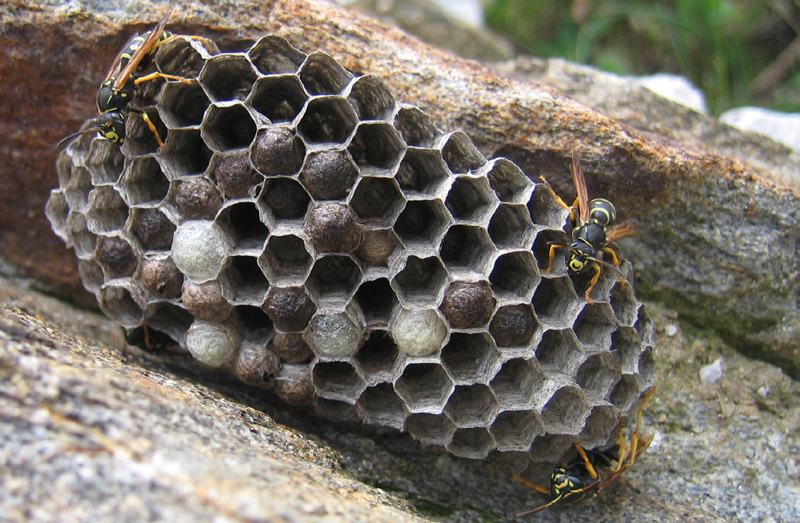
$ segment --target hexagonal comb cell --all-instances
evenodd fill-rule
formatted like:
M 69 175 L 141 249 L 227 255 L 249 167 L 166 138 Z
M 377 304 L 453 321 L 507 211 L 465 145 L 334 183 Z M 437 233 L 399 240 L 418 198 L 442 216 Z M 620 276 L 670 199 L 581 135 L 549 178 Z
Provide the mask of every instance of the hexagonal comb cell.
M 370 333 L 369 337 L 359 349 L 356 355 L 356 361 L 363 375 L 366 376 L 370 383 L 376 383 L 380 381 L 390 381 L 393 376 L 399 355 L 398 350 L 387 331 L 379 330 L 374 330 Z
M 410 412 L 419 413 L 440 414 L 454 389 L 453 383 L 443 368 L 437 364 L 411 364 L 406 367 L 401 375 L 394 384 L 395 390 L 404 401 Z
M 534 188 L 534 183 L 523 173 L 521 169 L 506 158 L 497 158 L 490 161 L 481 172 L 487 177 L 490 185 L 502 203 L 510 203 L 527 204 Z
M 184 127 L 200 125 L 204 114 L 210 102 L 199 83 L 189 84 L 178 82 L 171 82 L 166 85 L 162 93 L 162 103 L 159 107 L 161 117 L 165 125 L 170 129 Z
M 149 203 L 160 203 L 166 196 L 169 188 L 169 184 L 158 163 L 153 157 L 147 158 L 136 158 L 131 162 L 129 167 L 122 175 L 120 182 L 130 205 Z
M 235 54 L 221 54 L 213 57 L 208 60 L 200 74 L 199 81 L 213 101 L 222 102 L 234 100 L 245 100 L 257 76 L 252 65 L 245 55 Z
M 393 180 L 384 178 L 364 177 L 359 182 L 354 192 L 350 205 L 362 222 L 367 222 L 375 224 L 388 225 L 394 221 L 401 209 L 403 202 L 400 194 Z
M 441 152 L 434 149 L 409 148 L 401 161 L 396 175 L 396 179 L 404 194 L 409 198 L 416 199 L 432 194 L 438 194 L 448 181 L 450 177 L 447 166 L 441 156 Z
M 94 233 L 111 232 L 117 231 L 122 229 L 126 221 L 129 210 L 120 194 L 112 188 L 108 186 L 101 186 L 94 189 L 89 195 L 89 201 L 88 208 L 86 212 L 86 221 L 88 229 Z
M 493 195 L 486 178 L 469 176 L 457 176 L 454 181 L 446 200 L 446 206 L 457 223 L 462 222 L 480 223 L 486 221 L 496 206 L 496 200 Z
M 309 55 L 299 71 L 299 77 L 308 91 L 313 95 L 338 94 L 349 84 L 354 76 L 327 54 L 319 52 L 314 52 Z
M 490 237 L 497 248 L 502 249 L 530 249 L 533 242 L 533 228 L 526 208 L 521 205 L 514 205 L 502 204 L 492 216 L 488 229 Z
M 451 171 L 456 174 L 463 173 L 468 173 L 473 170 L 477 170 L 486 163 L 486 160 L 474 145 L 468 136 L 462 132 L 455 132 L 448 137 L 442 149 L 443 156 Z
M 557 203 L 554 192 L 505 158 L 487 159 L 464 132 L 444 133 L 420 108 L 397 102 L 386 82 L 373 75 L 354 75 L 323 51 L 306 54 L 278 36 L 264 36 L 244 52 L 218 53 L 215 44 L 179 36 L 157 50 L 155 68 L 193 81 L 150 81 L 137 88 L 136 108 L 146 111 L 166 144 L 161 147 L 139 113 L 129 113 L 122 148 L 91 132 L 77 137 L 57 156 L 58 187 L 51 194 L 46 211 L 56 233 L 75 249 L 82 281 L 110 317 L 129 328 L 146 324 L 170 337 L 200 363 L 224 368 L 247 385 L 271 389 L 289 405 L 312 405 L 321 416 L 339 421 L 362 421 L 409 432 L 415 438 L 463 457 L 482 459 L 494 451 L 527 453 L 532 462 L 564 462 L 576 441 L 588 449 L 614 444 L 619 419 L 629 424 L 645 391 L 655 382 L 653 324 L 634 292 L 632 264 L 623 259 L 624 289 L 614 271 L 604 270 L 588 304 L 583 295 L 591 274 L 569 276 L 565 261 L 569 251 L 558 248 L 550 271 L 550 243 L 568 242 L 568 210 Z M 93 114 L 83 128 L 96 125 Z
M 546 376 L 541 368 L 523 359 L 513 359 L 506 362 L 493 378 L 489 385 L 493 391 L 501 407 L 505 409 L 529 409 L 543 398 L 548 398 L 554 386 L 553 382 Z
M 442 134 L 440 130 L 434 125 L 429 116 L 416 107 L 404 104 L 403 103 L 395 116 L 394 125 L 401 134 L 406 143 L 410 146 L 419 147 L 431 147 Z
M 428 200 L 424 201 L 409 201 L 397 219 L 395 226 L 395 231 L 399 237 L 407 246 L 414 243 L 420 243 L 426 245 L 436 244 L 444 234 L 450 222 L 449 217 L 441 201 L 435 200 Z
M 217 151 L 226 151 L 234 149 L 248 148 L 256 133 L 256 126 L 255 122 L 244 104 L 233 104 L 222 106 L 212 105 L 205 114 L 202 136 L 211 149 Z
M 497 364 L 497 352 L 489 335 L 482 334 L 453 333 L 447 345 L 443 348 L 441 356 L 443 365 L 456 384 L 461 385 L 487 381 L 490 376 L 494 375 Z
M 371 75 L 367 75 L 356 79 L 353 83 L 351 87 L 348 99 L 353 105 L 360 120 L 387 120 L 391 118 L 394 112 L 396 103 L 388 87 L 383 80 L 376 76 Z
M 472 271 L 482 274 L 487 273 L 490 266 L 492 252 L 491 241 L 485 229 L 480 227 L 457 225 L 449 228 L 442 241 L 440 252 L 441 259 L 451 271 Z
M 253 64 L 261 73 L 266 75 L 275 74 L 291 74 L 296 72 L 307 56 L 292 46 L 288 41 L 280 37 L 269 35 L 260 39 L 248 50 L 248 54 Z
M 260 78 L 255 84 L 249 102 L 255 110 L 267 117 L 272 123 L 287 122 L 292 122 L 300 112 L 306 103 L 308 96 L 299 80 L 293 75 Z
M 256 249 L 260 251 L 263 247 L 267 238 L 269 230 L 261 221 L 257 206 L 252 202 L 236 202 L 221 209 L 216 218 L 216 223 L 231 241 L 233 247 L 242 250 Z
M 130 223 L 131 231 L 138 241 L 144 250 L 158 250 L 165 251 L 170 250 L 172 244 L 172 240 L 176 227 L 167 217 L 163 212 L 156 208 L 134 208 L 131 212 L 131 219 Z
M 506 299 L 529 299 L 539 283 L 541 278 L 536 267 L 536 261 L 531 251 L 518 251 L 501 255 L 496 260 L 489 278 L 496 296 Z
M 329 96 L 311 99 L 298 125 L 298 134 L 310 144 L 336 143 L 341 144 L 347 141 L 354 129 L 358 121 L 353 108 L 346 99 L 336 96 Z
M 485 385 L 478 384 L 469 386 L 458 386 L 450 398 L 445 410 L 447 415 L 458 428 L 484 427 L 493 421 L 496 415 L 497 403 L 489 388 Z
M 402 430 L 404 425 L 404 406 L 403 402 L 395 393 L 390 383 L 382 383 L 375 386 L 367 388 L 357 401 L 357 409 L 362 420 L 366 423 L 368 423 L 391 427 Z
M 539 417 L 535 412 L 527 411 L 504 411 L 499 414 L 490 428 L 491 433 L 499 451 L 525 451 L 529 450 L 534 439 L 544 432 L 544 427 Z
M 319 361 L 313 367 L 313 382 L 317 392 L 323 398 L 341 401 L 347 403 L 354 404 L 360 396 L 365 388 L 365 384 L 350 364 L 345 362 L 325 362 Z
M 390 124 L 381 122 L 368 122 L 360 124 L 348 150 L 364 174 L 382 175 L 387 174 L 393 174 L 393 170 L 400 160 L 405 149 L 405 145 L 399 134 Z
M 422 259 L 412 255 L 407 261 L 404 268 L 394 277 L 393 286 L 401 300 L 413 303 L 428 302 L 433 303 L 436 299 L 439 290 L 447 280 L 447 273 L 438 258 L 432 257 Z
M 259 261 L 264 268 L 268 280 L 274 284 L 287 283 L 285 284 L 303 283 L 307 277 L 312 261 L 303 241 L 300 237 L 291 235 L 283 236 L 270 236 L 267 242 L 265 250 Z
M 452 438 L 445 446 L 447 450 L 457 456 L 475 459 L 483 459 L 496 447 L 487 429 L 483 428 L 465 428 L 463 429 L 458 429 L 453 433 Z

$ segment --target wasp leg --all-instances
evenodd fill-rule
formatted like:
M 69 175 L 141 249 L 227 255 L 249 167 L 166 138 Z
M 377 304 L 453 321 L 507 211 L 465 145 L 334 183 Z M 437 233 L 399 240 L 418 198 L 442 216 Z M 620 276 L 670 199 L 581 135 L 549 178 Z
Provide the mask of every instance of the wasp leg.
M 576 211 L 578 207 L 578 199 L 575 200 L 572 206 L 567 205 L 556 193 L 552 188 L 549 182 L 543 176 L 539 176 L 540 180 L 554 198 L 557 204 L 558 204 L 570 212 L 570 223 L 574 226 L 577 218 Z
M 647 440 L 643 440 L 643 446 L 641 451 L 638 450 L 638 446 L 640 437 L 640 430 L 642 422 L 643 414 L 645 407 L 656 388 L 654 384 L 645 395 L 638 411 L 636 428 L 631 437 L 631 448 L 629 462 L 631 467 L 635 461 L 647 448 L 652 440 L 652 437 Z
M 619 269 L 620 279 L 620 285 L 622 290 L 624 290 L 626 286 L 626 281 L 622 275 L 620 265 L 620 261 L 616 253 L 612 248 L 608 247 L 603 247 L 601 251 L 611 256 L 612 262 L 617 269 Z
M 632 467 L 636 461 L 649 447 L 654 437 L 641 438 L 640 433 L 644 409 L 652 394 L 654 393 L 656 386 L 654 385 L 646 393 L 638 410 L 636 428 L 631 436 L 630 450 L 622 434 L 622 426 L 619 427 L 619 456 L 617 464 L 612 471 L 611 475 L 598 487 L 598 493 L 621 476 L 626 471 Z
M 515 472 L 513 475 L 514 479 L 535 490 L 542 493 L 549 494 L 550 492 L 550 488 L 530 482 L 521 477 Z
M 599 280 L 602 271 L 601 267 L 597 264 L 593 264 L 593 268 L 595 269 L 595 274 L 592 278 L 588 287 L 585 293 L 585 298 L 588 303 L 593 304 L 596 302 L 590 296 L 591 292 L 596 285 Z
M 576 443 L 575 446 L 576 449 L 583 459 L 586 470 L 590 474 L 593 479 L 597 480 L 599 476 L 594 467 L 591 463 L 585 451 L 582 446 Z
M 158 72 L 155 72 L 148 75 L 137 78 L 134 80 L 134 84 L 138 85 L 145 82 L 160 78 L 177 81 L 188 84 L 194 83 L 198 80 L 172 75 L 170 75 Z
M 150 130 L 154 135 L 159 146 L 161 148 L 165 147 L 165 144 L 161 138 L 159 133 L 155 125 L 149 117 L 144 111 L 132 111 L 140 114 L 143 120 L 147 125 Z

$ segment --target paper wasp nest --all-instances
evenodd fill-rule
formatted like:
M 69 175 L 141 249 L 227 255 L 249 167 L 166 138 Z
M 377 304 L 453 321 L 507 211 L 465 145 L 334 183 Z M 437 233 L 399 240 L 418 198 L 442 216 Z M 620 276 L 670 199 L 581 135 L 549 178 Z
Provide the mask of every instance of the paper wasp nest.
M 128 328 L 144 325 L 167 334 L 202 363 L 228 368 L 246 383 L 271 387 L 293 405 L 313 402 L 320 414 L 402 429 L 424 443 L 442 445 L 455 455 L 481 459 L 493 450 L 529 452 L 534 461 L 556 461 L 576 440 L 588 449 L 611 441 L 616 425 L 654 381 L 653 327 L 630 284 L 623 289 L 613 271 L 605 270 L 589 304 L 582 298 L 588 278 L 568 277 L 561 249 L 552 272 L 545 274 L 549 241 L 564 240 L 568 214 L 545 188 L 503 157 L 487 161 L 463 132 L 442 133 L 419 108 L 397 102 L 383 81 L 371 75 L 356 77 L 325 53 L 303 54 L 280 37 L 266 36 L 245 52 L 209 55 L 199 43 L 178 37 L 158 50 L 154 65 L 164 73 L 199 79 L 194 85 L 156 80 L 139 85 L 133 106 L 146 110 L 167 142 L 162 150 L 137 113 L 128 114 L 126 142 L 120 147 L 89 133 L 72 142 L 57 159 L 60 188 L 52 192 L 46 211 L 56 233 L 75 249 L 83 281 L 107 315 Z M 631 282 L 632 270 L 626 261 L 621 268 Z

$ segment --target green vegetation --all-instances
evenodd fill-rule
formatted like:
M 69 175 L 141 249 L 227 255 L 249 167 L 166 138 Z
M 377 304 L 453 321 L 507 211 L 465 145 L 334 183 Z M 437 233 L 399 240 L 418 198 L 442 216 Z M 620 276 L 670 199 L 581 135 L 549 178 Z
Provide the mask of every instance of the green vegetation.
M 526 52 L 541 57 L 562 57 L 572 61 L 589 64 L 610 72 L 639 75 L 667 72 L 685 75 L 705 92 L 711 113 L 717 114 L 729 108 L 744 105 L 760 105 L 787 111 L 800 111 L 800 99 L 797 88 L 800 80 L 800 0 L 573 0 L 565 3 L 545 0 L 490 0 L 486 8 L 487 24 L 506 35 Z

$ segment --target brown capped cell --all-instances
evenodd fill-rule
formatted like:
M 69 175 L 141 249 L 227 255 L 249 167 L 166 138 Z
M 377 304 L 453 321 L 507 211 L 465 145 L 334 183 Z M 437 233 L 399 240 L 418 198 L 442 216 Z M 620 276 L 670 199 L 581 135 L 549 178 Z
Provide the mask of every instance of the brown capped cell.
M 502 347 L 519 346 L 525 346 L 529 344 L 535 332 L 538 327 L 538 323 L 529 304 L 512 305 L 503 306 L 498 309 L 490 325 L 489 329 L 498 346 Z
M 279 356 L 281 360 L 290 363 L 305 363 L 311 360 L 313 353 L 311 349 L 302 337 L 302 333 L 292 333 L 276 332 L 271 341 L 269 348 Z
M 211 281 L 200 284 L 189 281 L 185 281 L 183 287 L 182 300 L 186 309 L 198 319 L 210 322 L 214 322 L 218 323 L 224 321 L 230 314 L 232 307 L 225 299 L 222 294 L 220 286 L 216 281 Z
M 278 357 L 272 352 L 266 349 L 263 345 L 250 343 L 244 343 L 240 348 L 233 366 L 233 371 L 237 378 L 246 384 L 258 387 L 270 387 L 274 384 L 280 367 Z
M 307 218 L 304 228 L 317 252 L 350 252 L 354 250 L 360 245 L 362 238 L 361 229 L 357 223 L 354 214 L 346 205 L 338 203 L 322 203 L 314 207 Z
M 97 260 L 104 268 L 108 279 L 134 275 L 138 263 L 136 255 L 128 242 L 122 238 L 116 237 L 104 237 L 99 240 L 97 248 Z
M 180 296 L 183 282 L 183 276 L 171 259 L 167 258 L 162 260 L 150 259 L 144 260 L 142 266 L 141 279 L 147 289 L 152 293 L 165 298 L 176 298 Z
M 148 250 L 169 250 L 171 247 L 173 236 L 176 229 L 175 225 L 160 211 L 154 208 L 135 208 L 132 213 L 132 231 L 140 243 L 143 249 Z
M 222 199 L 216 187 L 208 180 L 202 177 L 196 176 L 181 179 L 175 182 L 173 198 L 173 202 L 178 211 L 185 220 L 202 219 L 212 219 L 222 204 Z
M 313 400 L 315 391 L 309 366 L 304 364 L 283 364 L 275 381 L 275 391 L 282 400 L 291 405 L 298 406 L 310 404 Z
M 247 154 L 238 154 L 221 156 L 213 161 L 212 172 L 221 190 L 226 198 L 239 198 L 253 196 L 252 192 L 255 186 L 264 179 L 252 166 L 249 161 Z
M 358 169 L 347 151 L 334 150 L 310 154 L 307 159 L 299 176 L 301 182 L 312 197 L 318 200 L 328 200 L 344 198 L 351 189 L 359 173 Z
M 387 266 L 389 258 L 397 247 L 398 243 L 394 232 L 390 229 L 372 229 L 364 232 L 361 244 L 355 252 L 360 259 L 369 265 L 374 266 Z
M 263 308 L 277 328 L 286 331 L 302 331 L 307 325 L 316 310 L 316 306 L 302 286 L 296 287 L 271 287 L 264 302 Z
M 484 282 L 453 282 L 448 286 L 440 309 L 453 328 L 463 329 L 481 326 L 487 323 L 494 309 L 496 302 L 489 284 Z
M 305 154 L 305 147 L 300 139 L 296 137 L 293 131 L 285 127 L 269 127 L 259 131 L 251 150 L 250 157 L 253 164 L 264 176 L 279 175 L 289 175 L 298 172 L 303 162 Z

